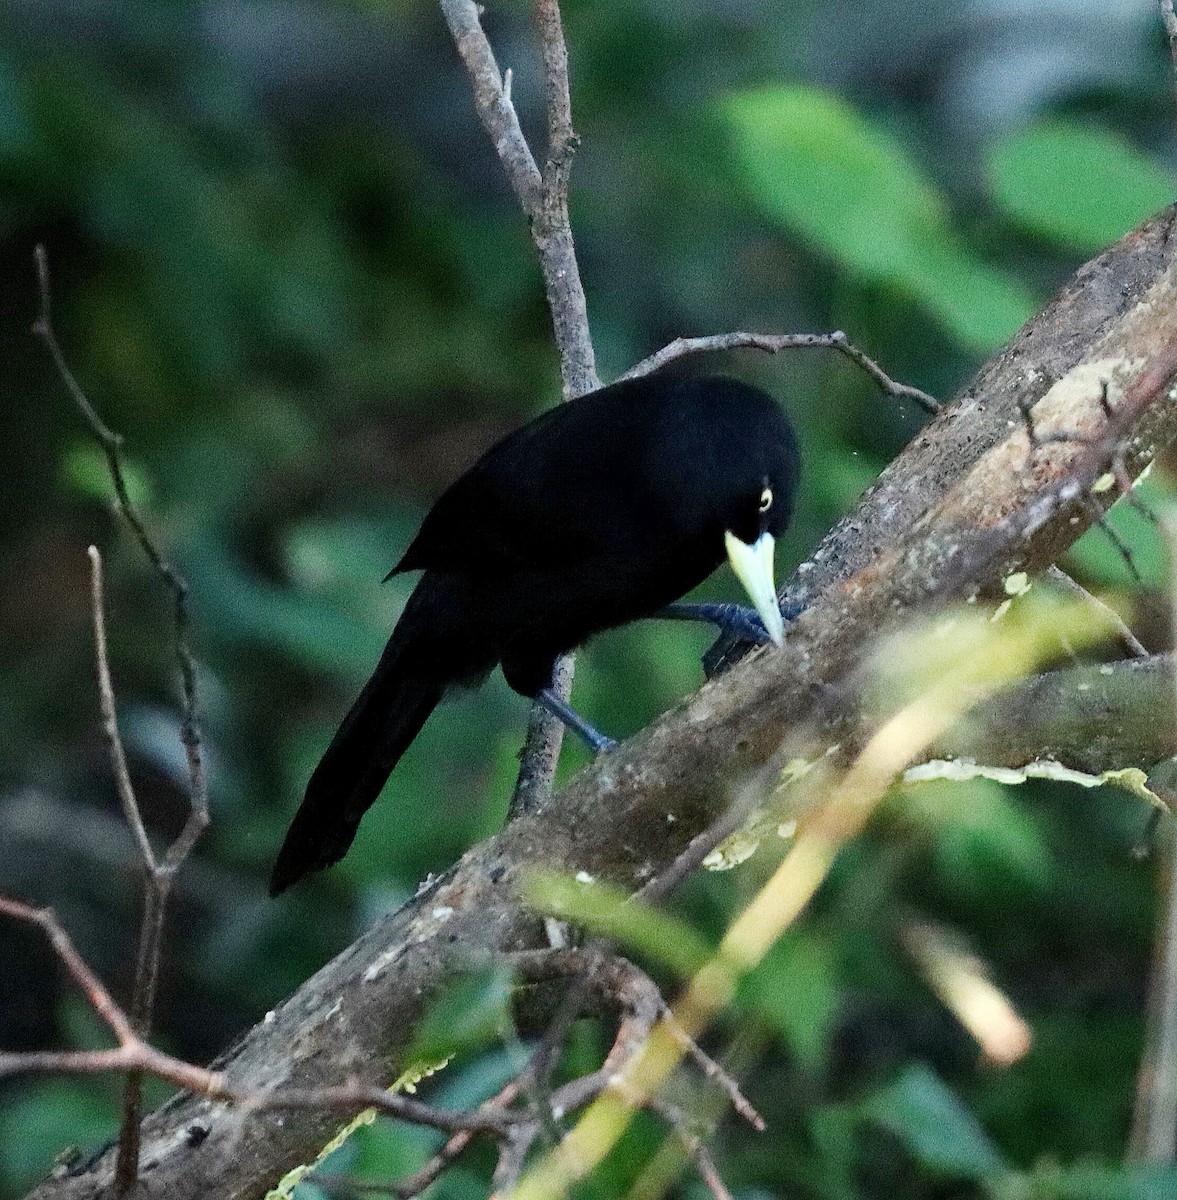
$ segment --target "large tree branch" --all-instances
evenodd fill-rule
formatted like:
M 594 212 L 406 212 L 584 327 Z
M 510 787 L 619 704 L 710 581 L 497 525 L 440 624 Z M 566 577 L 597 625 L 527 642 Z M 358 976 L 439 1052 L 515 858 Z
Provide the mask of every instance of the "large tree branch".
M 541 924 L 520 898 L 522 884 L 533 865 L 602 877 L 631 892 L 672 862 L 687 843 L 726 809 L 734 795 L 770 761 L 790 729 L 811 723 L 815 708 L 836 714 L 849 674 L 895 617 L 935 602 L 999 589 L 1010 571 L 1040 572 L 1092 521 L 1091 488 L 1118 452 L 1132 474 L 1174 437 L 1177 306 L 1170 213 L 1166 211 L 1082 269 L 1062 292 L 898 458 L 793 580 L 811 606 L 793 626 L 783 649 L 756 652 L 573 780 L 563 791 L 468 854 L 406 907 L 384 918 L 226 1053 L 216 1066 L 235 1087 L 319 1086 L 352 1074 L 373 1084 L 398 1076 L 419 1016 L 458 971 L 481 959 L 538 944 Z M 151 1116 L 144 1126 L 143 1196 L 244 1198 L 260 1196 L 284 1170 L 310 1159 L 334 1130 L 331 1113 L 250 1114 L 198 1097 L 181 1097 Z M 34 1193 L 38 1198 L 101 1196 L 110 1180 L 109 1155 L 74 1177 L 49 1181 Z M 1031 404 L 1037 445 L 1029 438 L 1022 411 Z M 184 1131 L 195 1125 L 208 1132 L 192 1147 Z M 1102 383 L 1111 383 L 1111 415 L 1101 405 Z
M 1098 775 L 1110 769 L 1137 768 L 1146 770 L 1177 753 L 1177 724 L 1174 717 L 1174 661 L 1169 654 L 1122 660 L 1114 664 L 1085 664 L 1043 673 L 992 694 L 970 712 L 969 718 L 931 749 L 930 757 L 962 757 L 988 766 L 1017 768 L 1031 762 L 1048 760 L 1087 774 Z

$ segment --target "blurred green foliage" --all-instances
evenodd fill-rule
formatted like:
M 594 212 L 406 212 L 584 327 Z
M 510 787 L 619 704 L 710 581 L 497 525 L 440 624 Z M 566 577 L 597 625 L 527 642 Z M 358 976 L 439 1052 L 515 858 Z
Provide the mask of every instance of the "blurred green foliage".
M 95 967 L 125 997 L 133 949 L 138 886 L 95 722 L 84 546 L 102 544 L 111 566 L 111 650 L 136 780 L 155 837 L 176 831 L 185 810 L 166 604 L 112 515 L 102 466 L 28 327 L 37 312 L 32 246 L 49 247 L 58 331 L 93 401 L 128 441 L 134 491 L 192 584 L 215 823 L 178 885 L 160 994 L 159 1041 L 205 1060 L 389 907 L 502 822 L 525 710 L 500 680 L 438 712 L 396 774 L 344 865 L 275 904 L 264 899 L 263 878 L 310 769 L 378 653 L 411 583 L 379 585 L 432 497 L 492 440 L 559 397 L 545 306 L 526 231 L 477 122 L 438 13 L 431 4 L 0 0 L 0 304 L 5 390 L 0 457 L 0 748 L 0 887 L 57 907 Z M 1085 256 L 1173 198 L 1171 88 L 1164 46 L 1149 5 L 1078 5 L 1045 18 L 1032 2 L 929 6 L 802 0 L 792 4 L 570 1 L 565 6 L 579 132 L 573 211 L 602 375 L 608 378 L 679 333 L 843 328 L 895 376 L 947 397 Z M 748 978 L 712 1049 L 732 1046 L 770 1131 L 758 1137 L 726 1119 L 715 1137 L 725 1181 L 740 1198 L 1158 1200 L 1177 1194 L 1173 1174 L 1123 1167 L 1155 914 L 1156 863 L 1133 857 L 1147 814 L 1125 796 L 1043 784 L 1010 791 L 982 782 L 926 788 L 847 850 L 813 908 Z M 919 427 L 920 413 L 886 400 L 840 358 L 815 354 L 691 364 L 736 372 L 782 396 L 801 430 L 807 465 L 799 515 L 779 559 L 795 563 Z M 896 944 L 897 922 L 915 911 L 965 936 L 1035 1030 L 1035 1049 L 1014 1068 L 987 1069 Z M 580 658 L 577 703 L 610 733 L 629 734 L 697 683 L 706 632 L 654 623 L 598 639 Z M 18 1195 L 68 1143 L 87 1153 L 115 1131 L 116 1081 L 53 1079 L 0 1084 L 0 1195 Z M 0 928 L 0 1044 L 18 1048 L 94 1041 L 38 939 Z M 427 1086 L 440 1103 L 468 1104 L 502 1086 L 523 1050 L 503 1040 L 503 982 L 476 978 L 433 1027 L 471 1047 Z M 690 928 L 673 952 L 644 959 L 671 984 L 687 949 L 715 944 L 762 874 L 758 862 L 693 881 L 643 946 Z M 1131 512 L 1115 519 L 1135 548 L 1145 583 L 1137 586 L 1098 530 L 1071 557 L 1086 579 L 1136 587 L 1141 636 L 1159 647 L 1165 568 L 1157 536 Z M 528 131 L 544 127 L 527 5 L 489 4 L 486 20 Z M 331 1165 L 379 1179 L 414 1169 L 437 1139 L 426 1131 L 376 1123 L 349 1141 Z M 663 1131 L 641 1121 L 584 1195 L 622 1195 L 657 1155 Z M 489 1159 L 476 1152 L 434 1190 L 447 1198 L 484 1195 Z M 602 1033 L 578 1027 L 563 1070 L 595 1067 Z M 1163 504 L 1172 486 L 1159 469 L 1146 494 Z
M 1173 175 L 1133 147 L 1125 138 L 1085 123 L 1056 120 L 1040 122 L 1004 137 L 993 145 L 988 163 L 988 173 L 995 201 L 1026 231 L 1076 251 L 1095 253 L 1173 199 Z
M 809 240 L 855 278 L 906 293 L 923 305 L 967 350 L 988 351 L 1008 338 L 1034 312 L 1035 305 L 1026 288 L 988 266 L 962 244 L 950 224 L 944 199 L 892 136 L 872 125 L 843 100 L 815 87 L 777 87 L 731 96 L 726 107 L 734 131 L 739 167 L 753 196 L 769 218 Z

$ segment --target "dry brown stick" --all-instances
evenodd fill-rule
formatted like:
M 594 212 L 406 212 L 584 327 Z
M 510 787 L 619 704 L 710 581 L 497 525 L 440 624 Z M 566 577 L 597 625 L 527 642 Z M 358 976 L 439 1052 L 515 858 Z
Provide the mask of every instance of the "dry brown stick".
M 1148 658 L 1150 653 L 1134 634 L 1120 615 L 1111 606 L 1078 583 L 1075 579 L 1056 564 L 1047 567 L 1046 577 L 1065 591 L 1082 598 L 1100 612 L 1103 618 L 1112 624 L 1125 648 L 1135 657 Z
M 757 349 L 773 354 L 790 349 L 821 348 L 834 350 L 848 358 L 868 374 L 887 395 L 913 400 L 930 413 L 938 412 L 940 403 L 920 389 L 894 381 L 877 363 L 849 341 L 843 331 L 828 334 L 767 334 L 748 332 L 733 332 L 725 334 L 678 338 L 638 363 L 623 374 L 620 379 L 638 378 L 657 371 L 671 362 L 692 354 L 728 351 L 743 348 Z
M 558 1120 L 553 1111 L 551 1081 L 571 1027 L 583 1012 L 605 955 L 613 952 L 613 947 L 602 938 L 594 938 L 575 953 L 581 962 L 580 970 L 569 980 L 520 1080 L 531 1106 L 549 1137 L 554 1140 L 559 1134 Z
M 88 552 L 91 568 L 91 600 L 96 672 L 104 735 L 107 741 L 112 769 L 124 817 L 137 843 L 140 855 L 147 871 L 154 872 L 157 866 L 154 852 L 144 826 L 133 787 L 118 724 L 115 698 L 108 657 L 105 616 L 104 584 L 102 558 L 96 546 L 90 546 Z
M 538 252 L 560 360 L 565 399 L 599 388 L 585 298 L 569 218 L 569 185 L 572 162 L 578 142 L 572 125 L 567 52 L 558 0 L 535 0 L 534 11 L 541 44 L 549 135 L 548 158 L 543 175 L 542 201 L 538 215 L 533 220 L 532 235 Z
M 1177 837 L 1171 820 L 1164 832 L 1164 850 L 1157 858 L 1158 926 L 1155 938 L 1149 990 L 1144 1050 L 1138 1072 L 1128 1160 L 1171 1165 L 1177 1157 Z M 1162 525 L 1169 548 L 1170 610 L 1177 617 L 1177 523 L 1170 518 Z M 1171 694 L 1177 701 L 1177 685 Z M 1163 797 L 1171 802 L 1173 798 L 1166 792 Z
M 743 802 L 735 801 L 704 830 L 693 838 L 667 867 L 652 877 L 630 898 L 633 902 L 652 904 L 663 898 L 699 867 L 716 847 L 739 829 L 756 803 L 755 797 L 763 795 L 763 789 L 747 786 L 743 791 Z
M 548 158 L 544 173 L 544 201 L 566 208 L 572 162 L 578 142 L 572 123 L 570 87 L 568 73 L 568 57 L 558 0 L 535 0 L 534 7 L 536 24 L 540 35 L 548 122 Z
M 148 1043 L 79 953 L 54 912 L 0 894 L 0 916 L 41 927 L 58 958 L 94 1010 L 115 1036 L 118 1046 L 107 1050 L 52 1052 L 0 1052 L 0 1078 L 23 1073 L 66 1072 L 92 1074 L 122 1071 L 150 1074 L 184 1090 L 218 1099 L 252 1110 L 296 1110 L 312 1108 L 353 1113 L 372 1107 L 387 1115 L 452 1133 L 503 1133 L 510 1124 L 501 1106 L 485 1105 L 466 1113 L 442 1110 L 409 1097 L 392 1093 L 377 1085 L 354 1082 L 324 1088 L 279 1088 L 254 1092 L 230 1086 L 222 1073 L 191 1064 L 159 1051 Z
M 150 1035 L 161 948 L 163 915 L 171 874 L 161 872 L 143 823 L 131 781 L 117 718 L 116 705 L 107 651 L 102 558 L 96 546 L 89 547 L 91 569 L 91 593 L 97 680 L 105 735 L 123 814 L 137 841 L 145 872 L 144 907 L 140 928 L 130 1022 L 138 1035 Z M 139 1072 L 129 1072 L 124 1086 L 115 1191 L 120 1196 L 129 1191 L 136 1181 L 138 1171 L 142 1081 Z
M 539 979 L 551 974 L 573 974 L 579 987 L 592 988 L 599 996 L 620 1007 L 622 1017 L 614 1043 L 599 1070 L 559 1088 L 546 1100 L 552 1117 L 558 1120 L 609 1088 L 620 1089 L 625 1066 L 642 1050 L 655 1025 L 661 1020 L 708 1080 L 717 1084 L 736 1109 L 758 1131 L 765 1129 L 764 1121 L 742 1093 L 734 1079 L 670 1018 L 669 1010 L 659 988 L 647 974 L 625 958 L 608 953 L 600 941 L 585 948 L 531 953 L 518 956 L 517 963 L 526 978 Z M 502 1144 L 494 1182 L 494 1195 L 508 1195 L 518 1180 L 529 1151 L 543 1126 L 544 1113 L 539 1113 L 533 1126 L 522 1126 L 513 1137 Z M 655 1097 L 642 1105 L 664 1117 L 682 1137 L 692 1158 L 708 1185 L 720 1177 L 701 1141 L 688 1131 L 686 1115 Z
M 36 256 L 41 311 L 32 328 L 46 346 L 62 380 L 103 451 L 117 499 L 118 511 L 126 522 L 147 559 L 172 596 L 174 652 L 182 684 L 182 737 L 188 764 L 191 809 L 186 824 L 165 855 L 164 861 L 178 867 L 208 824 L 208 794 L 199 717 L 195 661 L 189 646 L 188 586 L 186 580 L 155 544 L 129 494 L 121 460 L 122 436 L 109 428 L 92 406 L 65 359 L 52 322 L 50 273 L 45 246 L 37 245 Z
M 411 1200 L 431 1186 L 446 1168 L 468 1147 L 475 1135 L 473 1131 L 463 1130 L 453 1134 L 428 1162 L 412 1175 L 402 1180 L 379 1183 L 351 1180 L 341 1180 L 340 1184 L 350 1185 L 357 1190 L 383 1192 L 397 1197 L 401 1200 Z M 520 1079 L 511 1081 L 494 1096 L 479 1107 L 505 1109 L 515 1102 L 523 1087 Z M 322 1184 L 329 1178 L 316 1173 L 310 1177 L 310 1181 Z
M 707 1079 L 715 1083 L 727 1096 L 734 1110 L 757 1132 L 762 1132 L 767 1128 L 765 1120 L 744 1094 L 737 1081 L 719 1062 L 706 1053 L 678 1022 L 668 1007 L 664 1005 L 662 1013 L 663 1023 L 671 1036 Z
M 701 1137 L 688 1131 L 676 1128 L 676 1132 L 703 1182 L 716 1200 L 735 1200 L 724 1183 L 715 1162 Z
M 132 1040 L 135 1036 L 128 1019 L 95 974 L 77 951 L 52 909 L 46 908 L 39 909 L 10 897 L 0 895 L 0 914 L 11 919 L 39 926 L 47 937 L 55 953 L 94 1010 L 121 1043 Z
M 548 159 L 541 173 L 524 136 L 510 96 L 509 75 L 504 79 L 482 26 L 479 6 L 470 0 L 438 0 L 472 84 L 476 110 L 531 227 L 532 238 L 538 255 L 560 361 L 564 398 L 572 398 L 599 387 L 585 299 L 569 221 L 568 186 L 577 140 L 572 124 L 567 55 L 558 0 L 536 0 L 534 10 L 542 53 L 548 125 Z M 511 817 L 535 809 L 552 788 L 563 738 L 563 724 L 537 704 L 532 706 L 521 756 L 521 767 L 508 810 Z M 570 654 L 558 661 L 551 689 L 567 702 L 570 696 L 575 667 Z
M 1172 1165 L 1177 1155 L 1177 841 L 1171 823 L 1164 836 L 1165 848 L 1157 857 L 1159 905 L 1159 921 L 1150 984 L 1145 1049 L 1138 1072 L 1128 1158 L 1130 1162 Z
M 188 1091 L 214 1095 L 224 1089 L 223 1077 L 218 1073 L 183 1062 L 155 1050 L 147 1044 L 135 1029 L 132 1022 L 78 952 L 53 911 L 47 908 L 39 909 L 0 894 L 0 915 L 40 927 L 46 935 L 55 953 L 91 1006 L 119 1041 L 117 1048 L 98 1051 L 0 1053 L 0 1078 L 20 1073 L 45 1072 L 105 1073 L 111 1071 L 141 1071 L 163 1078 Z
M 569 187 L 572 164 L 578 142 L 572 123 L 567 51 L 558 0 L 535 0 L 534 12 L 541 45 L 548 126 L 548 156 L 543 173 L 541 206 L 530 222 L 539 259 L 560 359 L 564 395 L 567 400 L 599 387 L 585 297 L 570 224 Z M 563 724 L 544 709 L 533 705 L 521 757 L 521 768 L 510 803 L 510 816 L 534 808 L 549 794 L 554 780 L 564 734 Z M 557 662 L 551 689 L 565 701 L 570 699 L 575 668 L 573 656 L 565 655 Z
M 471 79 L 477 113 L 496 151 L 508 180 L 528 218 L 538 213 L 542 200 L 542 177 L 521 128 L 517 114 L 488 40 L 481 27 L 479 6 L 467 0 L 440 0 L 440 6 L 459 54 Z
M 137 950 L 131 1021 L 141 1036 L 150 1034 L 158 979 L 164 920 L 172 879 L 209 822 L 207 782 L 199 721 L 195 662 L 188 644 L 188 586 L 184 578 L 156 545 L 129 495 L 120 454 L 124 439 L 102 420 L 66 362 L 52 322 L 52 294 L 47 252 L 40 244 L 35 253 L 41 310 L 32 330 L 46 346 L 62 380 L 105 455 L 120 512 L 150 564 L 172 595 L 174 652 L 180 674 L 182 694 L 181 737 L 187 759 L 189 779 L 189 811 L 183 827 L 160 861 L 153 851 L 136 801 L 117 721 L 116 708 L 107 651 L 101 557 L 96 547 L 89 548 L 92 576 L 91 590 L 100 706 L 117 790 L 124 815 L 135 837 L 145 871 L 144 904 Z M 131 1190 L 138 1178 L 141 1078 L 132 1070 L 125 1083 L 114 1191 L 121 1196 Z
M 500 1161 L 495 1178 L 496 1193 L 511 1189 L 518 1178 L 532 1144 L 547 1125 L 549 1114 L 510 1108 L 527 1087 L 522 1077 L 510 1083 L 491 1099 L 468 1111 L 445 1110 L 360 1080 L 324 1087 L 288 1087 L 253 1090 L 232 1086 L 222 1073 L 194 1065 L 154 1049 L 145 1039 L 78 952 L 54 913 L 0 894 L 0 916 L 38 926 L 89 1003 L 113 1032 L 119 1045 L 107 1050 L 87 1051 L 0 1053 L 0 1078 L 21 1073 L 104 1073 L 114 1071 L 152 1075 L 185 1090 L 231 1104 L 249 1112 L 314 1110 L 353 1115 L 371 1107 L 382 1114 L 452 1134 L 445 1147 L 413 1177 L 383 1189 L 405 1198 L 415 1196 L 432 1182 L 477 1133 L 500 1138 Z M 667 1007 L 654 980 L 626 959 L 595 957 L 589 964 L 578 950 L 523 954 L 519 960 L 527 979 L 582 973 L 589 967 L 600 995 L 620 1007 L 621 1015 L 616 1036 L 601 1068 L 557 1088 L 549 1097 L 550 1118 L 556 1121 L 587 1104 L 616 1083 L 624 1067 L 639 1053 Z M 719 1082 L 754 1124 L 764 1125 L 723 1070 L 678 1029 L 674 1035 L 687 1040 L 706 1076 Z
M 626 900 L 625 904 L 640 903 L 651 904 L 664 897 L 697 868 L 717 845 L 737 830 L 747 818 L 753 805 L 753 797 L 763 796 L 765 789 L 751 786 L 744 789 L 743 802 L 735 802 L 710 826 L 691 841 L 671 864 Z M 671 1036 L 706 1077 L 717 1084 L 727 1095 L 734 1109 L 758 1132 L 765 1129 L 764 1120 L 743 1093 L 737 1081 L 715 1060 L 710 1057 L 675 1019 L 668 1006 L 661 1002 L 660 1015 Z M 589 962 L 565 998 L 565 1008 L 574 1012 L 580 1000 L 573 1000 L 577 987 L 587 991 L 595 965 Z M 597 938 L 584 949 L 585 956 L 606 954 L 611 948 L 607 939 Z
M 716 1200 L 735 1200 L 726 1186 L 698 1128 L 698 1124 L 685 1110 L 658 1097 L 646 1097 L 639 1094 L 627 1095 L 629 1102 L 646 1109 L 658 1116 L 669 1126 L 680 1142 L 704 1184 Z

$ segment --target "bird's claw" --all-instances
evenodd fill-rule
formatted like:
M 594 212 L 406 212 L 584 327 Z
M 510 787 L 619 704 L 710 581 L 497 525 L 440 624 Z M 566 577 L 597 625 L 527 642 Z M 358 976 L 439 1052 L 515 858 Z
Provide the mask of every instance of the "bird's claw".
M 709 603 L 677 602 L 667 606 L 655 615 L 669 619 L 699 621 L 713 624 L 723 631 L 741 640 L 760 645 L 770 642 L 772 638 L 755 609 L 734 603 Z M 804 608 L 795 602 L 786 602 L 781 608 L 782 617 L 787 622 L 792 621 Z

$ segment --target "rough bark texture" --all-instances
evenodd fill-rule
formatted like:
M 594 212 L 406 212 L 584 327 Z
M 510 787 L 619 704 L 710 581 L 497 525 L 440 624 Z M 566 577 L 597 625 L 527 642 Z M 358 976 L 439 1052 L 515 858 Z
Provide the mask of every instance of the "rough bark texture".
M 632 891 L 673 860 L 777 751 L 788 731 L 843 703 L 847 675 L 894 617 L 919 606 L 998 587 L 1010 570 L 1040 571 L 1087 527 L 1091 512 L 1076 501 L 1108 466 L 1110 438 L 1122 445 L 1128 471 L 1137 472 L 1176 432 L 1170 382 L 1176 373 L 1177 289 L 1169 234 L 1174 214 L 1166 212 L 1081 269 L 1057 299 L 980 372 L 961 397 L 920 434 L 796 575 L 792 588 L 804 591 L 811 606 L 793 626 L 784 649 L 755 651 L 642 733 L 577 776 L 561 793 L 469 853 L 407 906 L 381 920 L 226 1053 L 219 1064 L 236 1086 L 262 1089 L 335 1083 L 349 1075 L 385 1083 L 400 1074 L 418 1016 L 460 968 L 482 957 L 537 944 L 537 921 L 520 900 L 519 889 L 530 864 L 593 874 Z M 261 1196 L 288 1169 L 312 1158 L 338 1125 L 338 1117 L 323 1113 L 246 1114 L 190 1096 L 166 1104 L 144 1124 L 141 1196 L 251 1198 Z M 47 1181 L 32 1194 L 40 1200 L 108 1196 L 111 1166 L 109 1154 L 75 1177 Z M 1082 431 L 1083 439 L 1030 446 L 1019 403 L 1035 403 L 1036 432 Z M 1110 382 L 1114 413 L 1109 420 L 1100 403 L 1101 383 Z
M 988 361 L 955 400 L 884 471 L 851 512 L 833 528 L 810 559 L 799 567 L 782 591 L 786 597 L 805 605 L 830 585 L 866 567 L 962 485 L 967 474 L 997 445 L 1015 443 L 1014 466 L 1025 454 L 1015 435 L 1023 423 L 1020 406 L 1035 403 L 1080 364 L 1151 355 L 1169 334 L 1160 312 L 1134 313 L 1171 268 L 1173 211 L 1167 210 L 1079 269 L 1052 302 L 1026 325 L 1010 343 Z M 713 652 L 713 661 L 733 661 L 746 646 L 732 655 L 733 642 L 722 639 Z M 993 490 L 995 503 L 1008 502 L 1009 481 Z M 1092 385 L 1086 399 L 1093 403 L 1099 392 Z M 1074 539 L 1063 533 L 1058 552 Z
M 968 719 L 928 752 L 927 758 L 964 757 L 989 766 L 1017 768 L 1033 761 L 1051 760 L 1078 771 L 1097 775 L 1108 769 L 1135 768 L 1146 770 L 1177 753 L 1177 725 L 1174 712 L 1174 664 L 1172 655 L 1160 654 L 1108 664 L 1086 664 L 1043 673 L 991 695 L 971 711 Z

